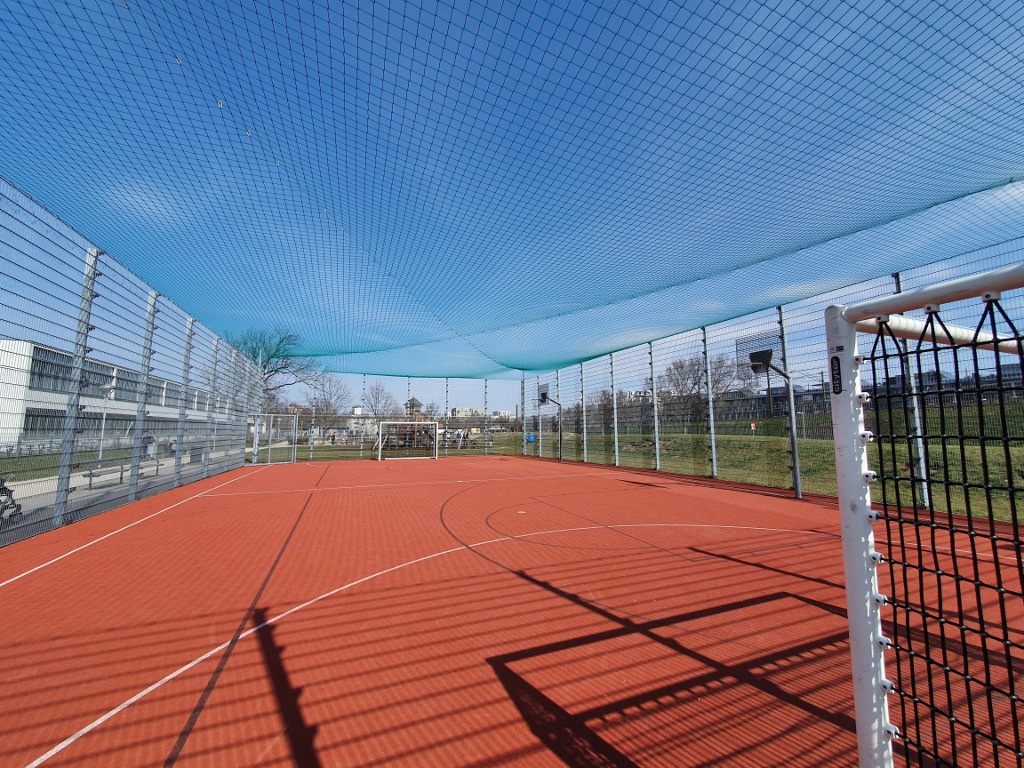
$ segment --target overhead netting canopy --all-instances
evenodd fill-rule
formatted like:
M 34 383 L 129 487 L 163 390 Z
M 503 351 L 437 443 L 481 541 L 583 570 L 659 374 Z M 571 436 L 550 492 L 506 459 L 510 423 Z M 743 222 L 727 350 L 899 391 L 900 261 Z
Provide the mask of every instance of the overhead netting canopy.
M 1024 234 L 1024 140 L 1024 5 L 1018 2 L 907 3 L 431 2 L 80 0 L 7 0 L 0 15 L 0 172 L 217 332 L 281 326 L 302 336 L 304 354 L 320 356 L 331 370 L 409 375 L 497 377 L 558 366 Z

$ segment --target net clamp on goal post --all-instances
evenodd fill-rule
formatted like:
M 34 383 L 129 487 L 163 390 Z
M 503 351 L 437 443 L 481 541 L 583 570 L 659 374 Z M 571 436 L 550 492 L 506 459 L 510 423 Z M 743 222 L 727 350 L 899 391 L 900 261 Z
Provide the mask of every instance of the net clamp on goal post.
M 857 344 L 857 332 L 911 340 L 956 350 L 958 345 L 1020 355 L 1020 340 L 1007 341 L 977 329 L 952 327 L 935 318 L 941 304 L 981 297 L 986 303 L 999 301 L 1001 291 L 1024 287 L 1024 265 L 1017 265 L 974 276 L 921 288 L 849 306 L 835 305 L 825 311 L 835 453 L 849 624 L 858 751 L 861 768 L 890 768 L 893 764 L 893 740 L 907 737 L 890 720 L 888 694 L 901 694 L 886 676 L 886 655 L 895 644 L 883 632 L 882 612 L 890 605 L 890 598 L 879 592 L 877 567 L 887 559 L 875 549 L 874 523 L 880 516 L 873 508 L 870 487 L 879 477 L 869 466 L 869 447 L 878 437 L 866 428 L 864 408 L 873 401 L 871 388 L 881 386 L 886 397 L 896 378 L 883 378 L 881 385 L 873 371 L 864 370 L 869 355 L 860 353 Z M 910 478 L 898 478 L 911 488 L 918 501 L 929 505 L 928 476 L 920 469 L 912 468 Z M 912 388 L 914 373 L 901 357 L 899 381 Z M 899 437 L 911 446 L 922 441 L 920 424 Z M 927 320 L 905 317 L 900 313 L 924 309 Z M 872 373 L 872 386 L 862 390 L 862 373 Z M 896 442 L 896 435 L 883 435 L 879 439 Z M 902 393 L 905 403 L 913 397 Z
M 401 459 L 438 458 L 439 428 L 438 422 L 395 421 L 379 423 L 376 445 L 378 460 L 391 459 Z

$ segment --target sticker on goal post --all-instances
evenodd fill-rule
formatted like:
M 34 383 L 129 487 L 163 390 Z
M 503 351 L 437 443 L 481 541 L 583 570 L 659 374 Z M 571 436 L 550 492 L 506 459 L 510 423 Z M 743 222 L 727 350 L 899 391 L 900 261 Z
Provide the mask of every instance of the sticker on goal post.
M 830 364 L 830 370 L 832 382 L 832 392 L 837 395 L 842 393 L 841 364 L 840 359 L 837 355 L 831 357 Z

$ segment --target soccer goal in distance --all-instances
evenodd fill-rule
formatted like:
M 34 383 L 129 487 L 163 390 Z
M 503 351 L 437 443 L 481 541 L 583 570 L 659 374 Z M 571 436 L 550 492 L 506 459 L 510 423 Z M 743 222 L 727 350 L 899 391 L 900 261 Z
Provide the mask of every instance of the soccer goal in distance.
M 379 426 L 377 444 L 378 460 L 391 459 L 438 458 L 438 422 L 414 422 L 404 421 L 402 422 L 382 422 Z

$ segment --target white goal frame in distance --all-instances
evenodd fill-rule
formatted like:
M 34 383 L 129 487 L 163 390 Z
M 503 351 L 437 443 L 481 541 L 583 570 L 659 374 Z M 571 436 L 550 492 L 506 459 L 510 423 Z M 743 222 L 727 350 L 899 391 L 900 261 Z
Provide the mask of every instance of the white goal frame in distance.
M 826 309 L 825 316 L 831 385 L 831 400 L 845 576 L 848 610 L 857 738 L 860 768 L 891 768 L 893 761 L 892 739 L 899 733 L 890 721 L 887 694 L 892 685 L 886 679 L 884 655 L 888 642 L 882 632 L 882 608 L 887 598 L 879 593 L 876 569 L 882 559 L 876 551 L 873 524 L 877 516 L 871 505 L 870 483 L 876 478 L 869 468 L 868 445 L 875 437 L 866 430 L 863 408 L 870 398 L 861 388 L 860 366 L 864 359 L 857 349 L 857 332 L 877 333 L 880 322 L 885 322 L 890 333 L 901 338 L 919 339 L 925 323 L 899 313 L 977 297 L 998 297 L 999 292 L 1024 287 L 1024 265 L 1016 265 L 973 276 L 847 306 L 837 305 Z M 975 330 L 943 326 L 949 333 L 948 343 L 986 342 Z
M 410 421 L 389 421 L 387 422 L 382 422 L 378 425 L 377 450 L 378 454 L 377 459 L 382 461 L 386 458 L 393 459 L 412 459 L 427 458 L 438 459 L 438 434 L 439 426 L 438 422 Z M 404 425 L 419 428 L 426 428 L 433 427 L 432 455 L 384 457 L 383 454 L 385 449 L 383 435 L 385 426 L 402 426 Z

